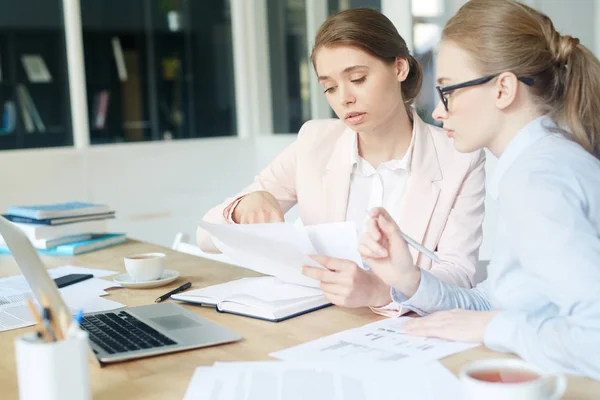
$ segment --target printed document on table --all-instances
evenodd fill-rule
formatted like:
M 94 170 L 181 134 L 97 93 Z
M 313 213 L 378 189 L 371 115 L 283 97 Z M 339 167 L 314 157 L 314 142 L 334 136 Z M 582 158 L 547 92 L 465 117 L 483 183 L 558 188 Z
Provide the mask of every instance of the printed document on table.
M 366 368 L 358 364 L 327 363 L 323 364 L 291 362 L 251 362 L 217 363 L 212 367 L 198 367 L 191 380 L 183 400 L 235 400 L 239 399 L 258 400 L 300 399 L 323 400 L 364 400 L 368 399 L 389 400 L 401 398 L 405 400 L 435 400 L 440 399 L 451 400 L 460 398 L 460 390 L 457 378 L 438 362 L 402 367 L 382 365 Z
M 284 360 L 322 362 L 332 362 L 339 361 L 364 364 L 384 362 L 393 363 L 414 363 L 431 361 L 478 346 L 478 343 L 453 342 L 434 338 L 426 338 L 407 335 L 402 330 L 402 324 L 411 319 L 407 317 L 386 319 L 357 328 L 344 331 L 293 347 L 269 354 L 273 357 Z
M 114 282 L 96 278 L 114 275 L 116 271 L 100 270 L 69 266 L 65 266 L 47 270 L 49 274 L 53 279 L 73 273 L 91 273 L 96 277 L 59 289 L 66 304 L 73 315 L 81 309 L 87 312 L 106 311 L 124 307 L 123 304 L 99 297 L 108 294 L 105 289 L 116 286 Z M 0 331 L 4 331 L 29 326 L 35 323 L 26 303 L 26 299 L 30 298 L 37 303 L 23 274 L 0 279 L 0 326 Z

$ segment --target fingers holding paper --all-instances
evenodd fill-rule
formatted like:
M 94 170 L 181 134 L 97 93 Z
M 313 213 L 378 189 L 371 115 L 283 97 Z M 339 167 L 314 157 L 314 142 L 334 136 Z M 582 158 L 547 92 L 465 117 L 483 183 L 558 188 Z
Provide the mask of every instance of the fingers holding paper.
M 410 297 L 415 293 L 420 281 L 420 270 L 414 264 L 406 242 L 401 236 L 398 226 L 389 214 L 384 208 L 373 208 L 369 213 L 369 218 L 366 224 L 365 229 L 358 248 L 359 252 L 370 269 L 386 284 L 395 288 Z
M 363 270 L 355 262 L 326 256 L 312 256 L 313 259 L 325 267 L 325 269 L 306 266 L 303 267 L 303 274 L 309 277 L 321 281 L 320 286 L 326 298 L 334 304 L 347 307 L 381 306 L 388 304 L 391 300 L 389 292 L 389 286 L 387 285 L 373 274 Z

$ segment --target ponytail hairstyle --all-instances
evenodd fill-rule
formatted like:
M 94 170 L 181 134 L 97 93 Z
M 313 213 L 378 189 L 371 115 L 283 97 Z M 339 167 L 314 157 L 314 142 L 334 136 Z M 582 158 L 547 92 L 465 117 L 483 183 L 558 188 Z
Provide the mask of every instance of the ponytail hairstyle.
M 408 111 L 421 89 L 423 74 L 421 66 L 409 52 L 406 43 L 390 20 L 383 14 L 375 10 L 367 8 L 352 8 L 333 14 L 322 24 L 317 34 L 310 58 L 316 70 L 315 59 L 316 51 L 323 47 L 351 46 L 360 49 L 387 64 L 394 64 L 397 57 L 407 59 L 409 66 L 409 74 L 401 86 L 402 97 Z
M 442 33 L 442 39 L 451 42 L 469 52 L 480 72 L 486 76 L 504 72 L 511 72 L 518 76 L 534 77 L 534 84 L 530 88 L 542 112 L 549 116 L 579 144 L 596 157 L 600 159 L 600 61 L 575 38 L 568 35 L 562 36 L 556 31 L 550 18 L 532 8 L 512 0 L 469 0 L 447 23 Z

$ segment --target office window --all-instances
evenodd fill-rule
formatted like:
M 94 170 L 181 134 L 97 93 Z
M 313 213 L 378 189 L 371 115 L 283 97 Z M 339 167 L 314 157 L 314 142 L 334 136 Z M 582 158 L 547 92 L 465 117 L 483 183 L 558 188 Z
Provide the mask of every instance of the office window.
M 445 0 L 420 0 L 411 2 L 413 21 L 413 54 L 423 69 L 423 82 L 421 91 L 415 102 L 415 107 L 423 120 L 429 123 L 438 124 L 431 115 L 438 101 L 438 97 L 435 89 L 436 81 L 435 77 L 436 73 L 436 68 L 435 59 L 437 55 L 437 48 L 441 35 L 442 29 L 446 21 L 445 12 Z
M 364 7 L 371 8 L 381 11 L 381 0 L 328 0 L 328 10 L 330 15 L 336 12 L 352 8 Z
M 2 112 L 0 135 L 0 150 L 66 146 L 72 145 L 69 98 L 68 77 L 66 70 L 66 52 L 64 33 L 64 24 L 61 0 L 0 0 L 0 69 L 0 105 Z
M 306 9 L 306 0 L 267 0 L 267 9 L 270 65 L 273 118 L 273 130 L 277 133 L 286 133 L 297 132 L 305 121 L 310 120 L 310 101 L 309 74 L 313 72 L 309 60 L 309 52 L 307 46 Z
M 206 2 L 187 0 L 81 0 L 83 40 L 91 143 L 95 144 L 235 135 L 236 125 L 230 5 L 228 0 L 213 0 Z

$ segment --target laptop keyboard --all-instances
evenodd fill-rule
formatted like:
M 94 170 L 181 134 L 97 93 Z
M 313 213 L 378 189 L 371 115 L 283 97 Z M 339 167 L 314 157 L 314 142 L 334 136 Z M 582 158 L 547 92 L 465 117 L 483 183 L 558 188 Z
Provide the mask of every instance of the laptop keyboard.
M 121 353 L 145 349 L 157 348 L 169 345 L 173 345 L 177 343 L 126 312 L 122 311 L 117 313 L 107 313 L 88 316 L 84 316 L 81 324 L 81 328 L 88 332 L 90 340 L 109 354 Z

